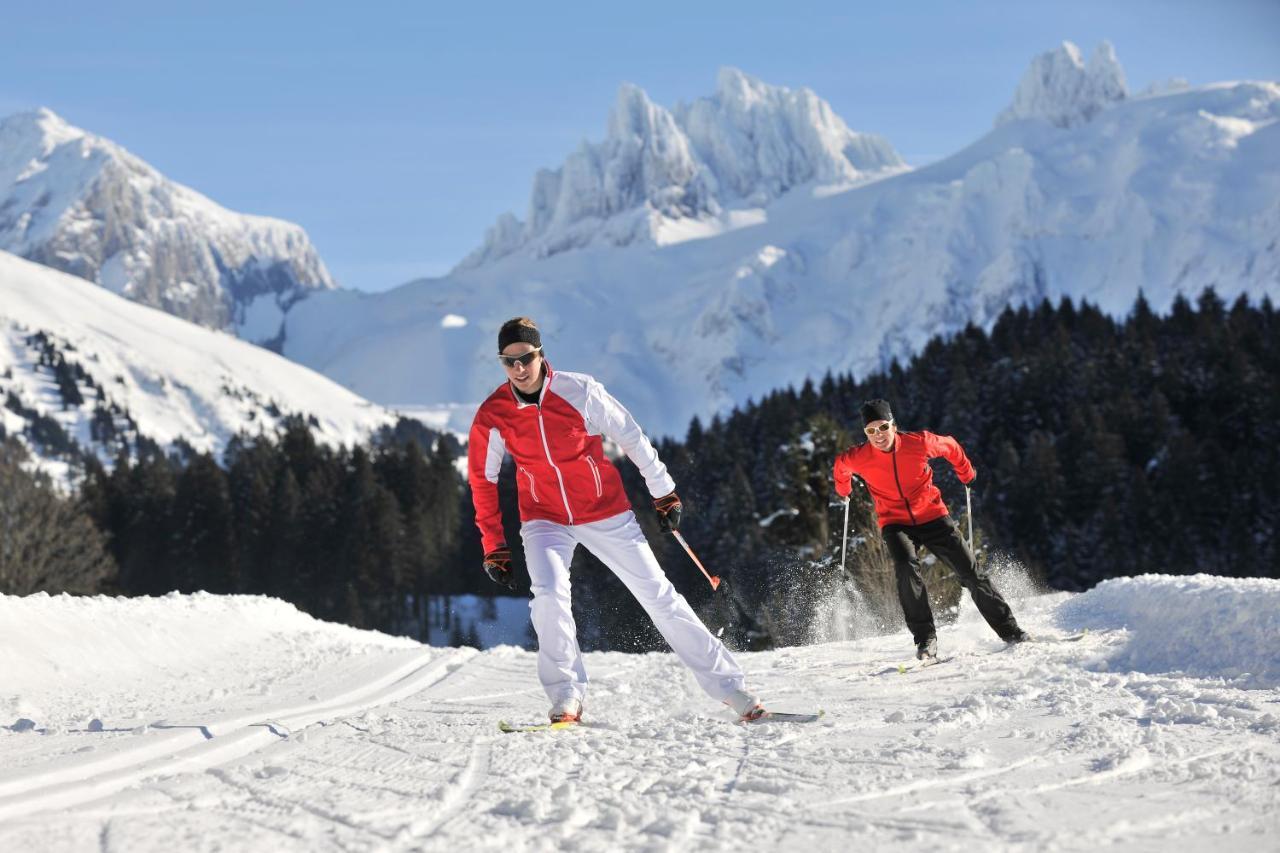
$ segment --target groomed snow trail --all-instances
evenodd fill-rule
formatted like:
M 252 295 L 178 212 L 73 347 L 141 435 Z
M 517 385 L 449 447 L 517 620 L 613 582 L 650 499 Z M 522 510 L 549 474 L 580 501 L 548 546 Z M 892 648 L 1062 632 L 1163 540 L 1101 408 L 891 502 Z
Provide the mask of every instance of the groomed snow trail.
M 149 617 L 163 631 L 166 601 L 198 633 L 239 613 L 247 624 L 268 619 L 294 639 L 274 638 L 270 655 L 209 643 L 199 665 L 215 676 L 156 677 L 146 687 L 89 683 L 104 707 L 100 732 L 57 715 L 59 693 L 33 665 L 19 671 L 25 696 L 0 689 L 0 714 L 22 704 L 36 728 L 0 728 L 0 850 L 742 850 L 1033 850 L 1273 850 L 1280 833 L 1280 699 L 1273 652 L 1251 632 L 1270 630 L 1280 582 L 1136 578 L 1078 596 L 1054 595 L 1017 604 L 1022 623 L 1045 637 L 1089 627 L 1083 641 L 1003 647 L 968 608 L 939 637 L 951 662 L 902 675 L 885 669 L 911 650 L 906 634 L 742 655 L 753 684 L 776 710 L 827 710 L 819 723 L 742 725 L 702 695 L 671 655 L 591 654 L 587 726 L 568 731 L 502 735 L 497 720 L 537 721 L 546 711 L 530 653 L 507 646 L 483 652 L 432 648 L 302 620 L 280 628 L 286 606 L 264 600 L 181 597 L 156 600 Z M 1181 643 L 1183 628 L 1205 630 L 1174 604 L 1203 599 L 1225 608 L 1253 607 L 1207 638 L 1213 656 L 1188 655 L 1182 672 L 1154 671 L 1152 649 Z M 149 719 L 109 718 L 127 695 L 135 712 L 161 712 L 189 729 L 132 729 Z M 78 792 L 62 801 L 47 792 L 58 767 L 82 769 L 83 780 L 57 782 Z M 150 745 L 179 731 L 195 733 L 169 760 Z M 5 631 L 20 619 L 0 620 L 0 655 L 24 648 Z M 217 667 L 223 651 L 241 656 L 239 678 Z M 217 678 L 233 690 L 211 707 L 207 697 Z M 43 599 L 40 617 L 56 622 L 57 599 Z M 32 599 L 0 599 L 0 615 L 16 610 Z M 1163 610 L 1172 618 L 1153 628 L 1150 614 Z M 1202 671 L 1214 661 L 1229 677 Z M 272 678 L 269 692 L 246 688 Z M 146 763 L 121 757 L 148 752 Z

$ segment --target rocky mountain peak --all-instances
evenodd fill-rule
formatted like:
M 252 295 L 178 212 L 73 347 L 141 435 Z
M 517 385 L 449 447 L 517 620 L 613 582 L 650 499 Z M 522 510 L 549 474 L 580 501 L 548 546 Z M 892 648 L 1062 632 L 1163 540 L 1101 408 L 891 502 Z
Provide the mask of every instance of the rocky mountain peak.
M 134 300 L 209 327 L 234 330 L 257 342 L 275 342 L 282 327 L 283 310 L 310 290 L 334 288 L 334 283 L 302 228 L 292 223 L 230 212 L 197 192 L 172 181 L 116 143 L 77 128 L 46 107 L 9 116 L 0 123 L 0 249 L 86 279 Z
M 609 116 L 605 141 L 585 144 L 556 170 L 541 170 L 535 178 L 526 221 L 505 215 L 488 233 L 484 244 L 461 264 L 461 268 L 475 267 L 522 250 L 537 258 L 591 245 L 659 244 L 679 239 L 685 225 L 694 224 L 699 234 L 713 233 L 728 211 L 765 206 L 791 190 L 808 183 L 853 184 L 906 166 L 889 144 L 879 136 L 851 131 L 829 105 L 810 90 L 772 86 L 733 67 L 719 71 L 715 94 L 669 110 L 653 102 L 641 87 L 626 82 L 621 86 Z
M 1079 47 L 1065 40 L 1058 48 L 1044 53 L 1034 59 L 1018 85 L 1012 102 L 997 118 L 996 125 L 1023 119 L 1043 119 L 1058 127 L 1072 127 L 1091 120 L 1100 110 L 1127 97 L 1127 88 L 1124 73 L 1111 44 L 1104 40 L 1085 63 Z

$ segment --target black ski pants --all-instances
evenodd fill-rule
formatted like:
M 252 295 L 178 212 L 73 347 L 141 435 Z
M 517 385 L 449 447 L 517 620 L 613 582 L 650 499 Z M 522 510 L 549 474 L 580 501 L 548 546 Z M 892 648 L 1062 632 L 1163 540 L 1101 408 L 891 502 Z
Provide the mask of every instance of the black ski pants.
M 936 629 L 921 571 L 917 547 L 925 547 L 952 570 L 970 594 L 982 616 L 1002 639 L 1018 632 L 1019 628 L 1010 608 L 993 586 L 986 574 L 978 571 L 974 556 L 961 535 L 957 524 L 948 514 L 937 519 L 918 525 L 887 524 L 881 532 L 894 563 L 899 597 L 906 623 L 917 644 L 936 636 Z

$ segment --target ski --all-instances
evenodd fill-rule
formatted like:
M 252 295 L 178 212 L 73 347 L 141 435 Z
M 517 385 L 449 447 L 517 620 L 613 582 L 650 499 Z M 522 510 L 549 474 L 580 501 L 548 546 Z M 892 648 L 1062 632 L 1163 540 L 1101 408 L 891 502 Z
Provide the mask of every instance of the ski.
M 825 711 L 821 709 L 815 713 L 795 713 L 766 711 L 758 717 L 742 721 L 747 723 L 776 722 L 808 723 L 817 721 L 825 715 Z
M 906 674 L 912 671 L 930 667 L 953 660 L 953 656 L 943 657 L 936 656 L 898 665 L 898 670 L 899 674 Z
M 954 656 L 947 656 L 913 660 L 893 665 L 871 674 L 877 676 L 881 676 L 894 673 L 901 674 L 906 674 L 910 672 L 948 662 L 954 659 Z
M 499 720 L 498 727 L 501 732 L 509 734 L 559 730 L 573 728 L 582 724 L 578 721 L 564 721 L 522 725 L 514 725 L 504 720 Z
M 1089 633 L 1087 629 L 1078 633 L 1058 636 L 1052 635 L 1032 635 L 1023 642 L 1038 643 L 1046 643 L 1077 642 L 1083 640 Z M 1019 645 L 1018 643 L 1011 643 L 1006 647 L 1013 647 Z

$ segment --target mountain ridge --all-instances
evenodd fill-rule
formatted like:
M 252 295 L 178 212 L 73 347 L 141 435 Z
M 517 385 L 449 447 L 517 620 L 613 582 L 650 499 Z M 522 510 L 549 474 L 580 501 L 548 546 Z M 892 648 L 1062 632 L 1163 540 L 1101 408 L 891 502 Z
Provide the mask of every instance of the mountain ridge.
M 192 189 L 176 183 L 116 143 L 73 126 L 46 107 L 9 116 L 0 122 L 0 249 L 77 276 L 139 302 L 211 328 L 234 329 L 249 340 L 277 345 L 283 313 L 308 291 L 337 287 L 301 226 L 273 218 L 234 213 Z
M 606 139 L 597 143 L 584 142 L 558 169 L 541 169 L 535 176 L 525 221 L 506 213 L 488 230 L 484 243 L 459 264 L 458 269 L 475 268 L 518 252 L 537 258 L 594 245 L 662 245 L 734 227 L 733 213 L 764 207 L 793 189 L 809 183 L 848 186 L 907 169 L 889 143 L 878 135 L 853 131 L 812 90 L 773 86 L 728 66 L 719 70 L 716 93 L 669 110 L 654 103 L 638 85 L 622 83 L 608 118 Z
M 276 431 L 290 417 L 306 421 L 318 441 L 332 444 L 364 443 L 376 430 L 395 424 L 396 416 L 305 367 L 228 334 L 197 326 L 160 310 L 134 303 L 84 280 L 0 251 L 0 431 L 19 437 L 41 458 L 41 466 L 66 476 L 81 452 L 88 451 L 108 466 L 121 450 L 136 455 L 142 444 L 152 443 L 166 453 L 184 448 L 219 455 L 234 435 Z
M 289 312 L 285 353 L 375 400 L 394 405 L 476 404 L 503 379 L 494 362 L 494 331 L 510 316 L 529 315 L 541 324 L 551 362 L 562 369 L 589 369 L 658 434 L 681 434 L 692 416 L 709 417 L 769 391 L 838 371 L 864 375 L 911 356 L 933 336 L 991 324 L 1006 306 L 1066 297 L 1088 300 L 1117 317 L 1128 311 L 1141 288 L 1155 309 L 1165 311 L 1178 293 L 1191 298 L 1212 284 L 1226 300 L 1240 294 L 1280 296 L 1280 124 L 1280 84 L 1265 81 L 1215 84 L 1109 100 L 1084 120 L 1064 125 L 1036 114 L 1000 122 L 982 138 L 944 160 L 832 193 L 812 184 L 794 188 L 758 211 L 755 219 L 706 239 L 616 246 L 597 244 L 537 257 L 515 252 L 374 296 L 317 294 Z M 454 409 L 454 427 L 464 428 L 465 406 Z

